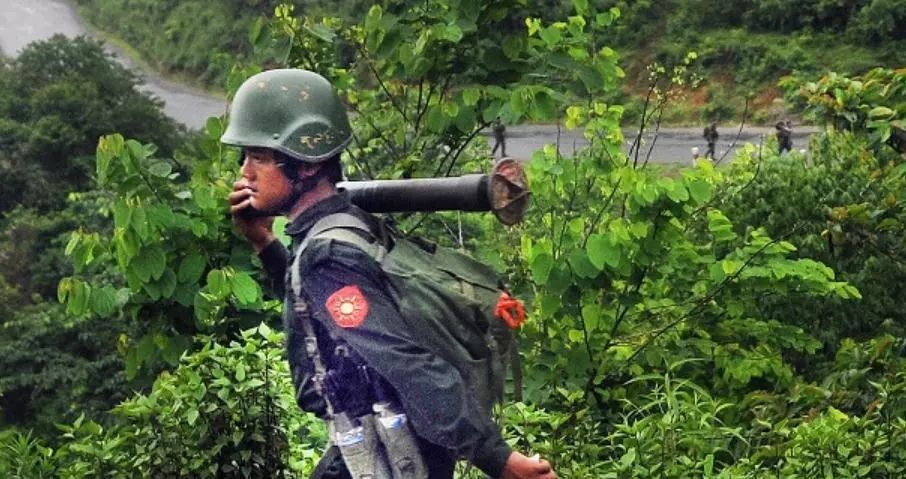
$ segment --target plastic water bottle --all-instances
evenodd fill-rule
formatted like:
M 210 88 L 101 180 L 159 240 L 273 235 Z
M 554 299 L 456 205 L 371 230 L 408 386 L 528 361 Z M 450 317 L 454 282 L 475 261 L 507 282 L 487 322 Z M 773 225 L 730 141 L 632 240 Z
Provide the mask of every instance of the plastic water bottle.
M 351 475 L 355 479 L 393 479 L 383 448 L 376 434 L 373 416 L 367 415 L 353 419 L 345 413 L 340 413 L 335 415 L 331 423 L 331 434 L 334 444 L 339 448 L 345 464 Z
M 380 402 L 373 405 L 377 426 L 377 433 L 386 451 L 394 479 L 428 479 L 428 472 L 414 433 L 406 415 L 396 406 L 388 402 Z

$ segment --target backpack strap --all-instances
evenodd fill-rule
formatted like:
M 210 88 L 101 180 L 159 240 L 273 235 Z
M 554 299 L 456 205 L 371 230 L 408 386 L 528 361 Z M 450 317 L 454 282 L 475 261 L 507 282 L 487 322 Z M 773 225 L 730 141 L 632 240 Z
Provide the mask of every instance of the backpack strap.
M 305 250 L 313 239 L 318 238 L 334 239 L 352 244 L 380 262 L 386 254 L 386 249 L 376 240 L 365 222 L 356 216 L 346 213 L 338 213 L 326 216 L 315 223 L 303 240 L 295 249 L 290 275 L 293 306 L 294 314 L 299 320 L 304 330 L 306 354 L 313 366 L 314 374 L 313 380 L 316 390 L 325 400 L 329 417 L 333 416 L 334 411 L 326 392 L 325 380 L 327 372 L 325 364 L 319 350 L 316 336 L 312 322 L 311 312 L 303 295 L 300 267 L 300 259 Z M 362 237 L 357 231 L 365 232 L 372 241 Z
M 299 269 L 301 256 L 312 240 L 317 239 L 332 239 L 353 245 L 380 263 L 387 254 L 386 248 L 377 240 L 366 223 L 357 216 L 347 213 L 335 213 L 324 217 L 316 222 L 303 240 L 295 249 L 293 262 L 291 268 L 291 286 L 294 297 L 298 297 L 302 293 L 301 273 Z M 363 237 L 357 232 L 364 232 L 371 241 Z

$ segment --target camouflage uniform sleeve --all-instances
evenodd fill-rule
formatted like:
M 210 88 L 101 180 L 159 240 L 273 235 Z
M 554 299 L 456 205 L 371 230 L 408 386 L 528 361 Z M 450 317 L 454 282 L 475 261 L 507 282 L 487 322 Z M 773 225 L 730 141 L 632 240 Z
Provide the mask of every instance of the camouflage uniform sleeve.
M 462 378 L 456 369 L 410 336 L 385 282 L 383 273 L 371 257 L 356 248 L 332 241 L 328 247 L 310 248 L 301 264 L 304 287 L 311 300 L 314 316 L 336 339 L 344 341 L 387 381 L 394 387 L 418 435 L 429 442 L 445 448 L 466 459 L 491 477 L 499 477 L 512 450 L 503 439 L 496 424 L 482 413 L 474 397 L 468 391 Z

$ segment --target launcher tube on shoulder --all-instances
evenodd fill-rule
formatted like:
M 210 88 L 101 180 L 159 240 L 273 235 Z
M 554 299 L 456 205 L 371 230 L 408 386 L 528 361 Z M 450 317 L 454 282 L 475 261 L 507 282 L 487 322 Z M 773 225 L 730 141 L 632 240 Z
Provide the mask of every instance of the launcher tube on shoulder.
M 499 220 L 506 225 L 512 225 L 521 221 L 528 206 L 530 195 L 527 179 L 521 165 L 515 160 L 507 158 L 498 162 L 490 174 L 474 174 L 457 177 L 398 180 L 351 181 L 339 183 L 338 187 L 347 191 L 352 203 L 372 213 L 452 211 L 493 211 Z

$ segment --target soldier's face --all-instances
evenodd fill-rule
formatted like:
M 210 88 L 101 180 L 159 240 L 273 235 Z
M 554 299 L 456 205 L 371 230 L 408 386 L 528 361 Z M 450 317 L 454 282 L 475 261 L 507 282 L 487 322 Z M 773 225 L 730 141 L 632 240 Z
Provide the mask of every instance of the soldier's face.
M 292 192 L 292 185 L 283 173 L 271 150 L 263 149 L 245 149 L 240 173 L 252 191 L 251 207 L 261 212 L 274 213 L 279 213 L 279 209 Z

